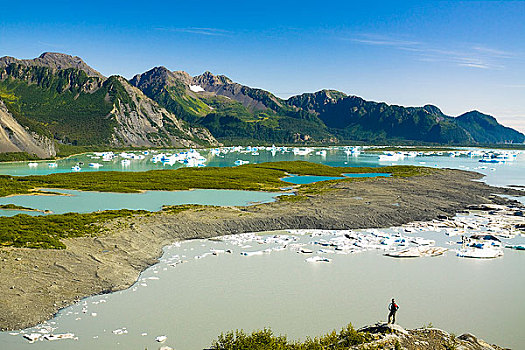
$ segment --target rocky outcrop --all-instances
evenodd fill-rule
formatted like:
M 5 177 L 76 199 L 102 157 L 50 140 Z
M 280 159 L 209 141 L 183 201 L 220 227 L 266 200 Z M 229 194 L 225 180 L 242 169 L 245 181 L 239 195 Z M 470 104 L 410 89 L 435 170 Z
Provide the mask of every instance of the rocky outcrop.
M 34 133 L 27 130 L 18 123 L 8 110 L 2 100 L 0 100 L 0 152 L 24 152 L 42 158 L 54 157 L 56 154 L 53 141 L 45 136 Z
M 346 97 L 347 95 L 341 92 L 334 90 L 323 90 L 313 93 L 307 93 L 290 97 L 286 102 L 291 105 L 296 107 L 301 108 L 310 112 L 318 114 L 324 110 L 324 106 L 335 103 L 340 99 Z
M 130 81 L 133 86 L 137 87 L 143 91 L 148 90 L 159 85 L 164 86 L 169 86 L 177 84 L 179 82 L 181 82 L 188 86 L 192 83 L 192 77 L 187 73 L 183 71 L 178 71 L 172 72 L 165 67 L 161 66 L 160 67 L 156 67 L 144 73 L 135 75 Z
M 445 349 L 480 350 L 504 350 L 497 345 L 492 345 L 484 341 L 469 333 L 463 334 L 457 337 L 445 331 L 435 328 L 422 328 L 407 330 L 400 326 L 380 322 L 376 324 L 365 326 L 359 329 L 358 332 L 366 332 L 371 333 L 374 339 L 366 346 L 388 349 L 424 350 Z
M 211 86 L 224 85 L 233 84 L 233 81 L 227 77 L 223 75 L 215 75 L 208 71 L 206 71 L 201 75 L 193 77 L 192 82 L 193 80 L 193 84 L 197 85 L 206 86 Z

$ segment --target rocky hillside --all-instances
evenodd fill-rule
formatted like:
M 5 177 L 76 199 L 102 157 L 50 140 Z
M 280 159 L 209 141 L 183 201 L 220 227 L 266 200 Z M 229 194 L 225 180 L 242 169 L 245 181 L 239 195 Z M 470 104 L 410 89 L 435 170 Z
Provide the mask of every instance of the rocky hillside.
M 21 126 L 11 114 L 3 102 L 0 99 L 0 153 L 25 153 L 30 155 L 34 155 L 39 158 L 55 157 L 56 153 L 53 142 L 48 138 L 35 132 L 33 132 Z
M 192 78 L 186 72 L 171 72 L 164 67 L 158 67 L 132 78 L 131 83 L 161 105 L 189 122 L 208 128 L 215 137 L 224 140 L 240 140 L 253 139 L 271 142 L 303 142 L 307 141 L 322 142 L 423 142 L 445 144 L 491 144 L 511 142 L 520 143 L 525 141 L 525 135 L 501 125 L 492 117 L 476 112 L 470 112 L 457 118 L 446 116 L 437 106 L 406 107 L 368 101 L 356 96 L 350 96 L 335 90 L 323 90 L 313 93 L 306 93 L 283 100 L 264 90 L 241 85 L 222 75 L 216 76 L 209 72 Z
M 182 147 L 194 147 L 216 145 L 217 141 L 205 128 L 193 127 L 146 96 L 143 92 L 129 84 L 127 80 L 118 76 L 106 78 L 88 66 L 80 58 L 59 54 L 44 54 L 34 60 L 18 60 L 6 57 L 0 59 L 0 124 L 4 127 L 0 134 L 0 150 L 25 152 L 42 157 L 51 157 L 56 153 L 55 145 L 90 146 L 141 147 L 165 146 Z

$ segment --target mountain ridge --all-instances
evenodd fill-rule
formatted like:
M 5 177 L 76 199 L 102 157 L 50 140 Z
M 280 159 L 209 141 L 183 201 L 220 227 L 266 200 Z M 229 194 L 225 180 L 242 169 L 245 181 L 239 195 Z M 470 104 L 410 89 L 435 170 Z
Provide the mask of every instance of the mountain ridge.
M 499 124 L 495 118 L 477 111 L 470 111 L 456 117 L 446 115 L 436 106 L 428 104 L 420 107 L 409 107 L 366 100 L 360 97 L 331 89 L 301 94 L 282 99 L 263 89 L 249 87 L 236 82 L 224 75 L 215 75 L 208 71 L 194 77 L 183 71 L 172 71 L 163 66 L 155 67 L 128 80 L 120 76 L 105 77 L 78 57 L 57 53 L 44 53 L 37 58 L 22 60 L 7 56 L 0 58 L 0 127 L 0 152 L 18 150 L 43 157 L 53 156 L 61 144 L 77 146 L 106 145 L 120 147 L 194 147 L 219 144 L 217 140 L 229 143 L 261 142 L 268 143 L 324 144 L 359 143 L 425 143 L 473 145 L 478 144 L 523 143 L 525 135 L 513 129 Z
M 282 128 L 281 114 L 292 118 L 291 124 L 297 127 L 297 123 L 293 119 L 308 120 L 311 126 L 316 124 L 320 127 L 313 134 L 311 128 L 303 128 L 299 125 L 296 133 L 288 132 L 287 141 L 295 142 L 316 140 L 321 142 L 344 141 L 378 142 L 399 141 L 464 144 L 519 142 L 525 141 L 525 135 L 510 128 L 504 127 L 499 124 L 483 122 L 484 117 L 478 115 L 466 121 L 446 115 L 436 106 L 428 104 L 421 107 L 409 107 L 381 102 L 369 101 L 354 95 L 349 95 L 333 89 L 325 89 L 315 92 L 296 95 L 284 100 L 262 89 L 255 89 L 235 82 L 223 75 L 214 75 L 208 71 L 192 78 L 191 83 L 187 77 L 185 90 L 191 89 L 193 83 L 199 91 L 191 91 L 188 96 L 199 99 L 212 108 L 218 107 L 209 104 L 207 100 L 210 96 L 225 98 L 240 103 L 244 109 L 242 113 L 239 105 L 234 114 L 230 105 L 229 119 L 216 117 L 217 111 L 211 112 L 211 116 L 200 119 L 197 115 L 190 118 L 192 122 L 196 122 L 210 129 L 215 136 L 224 139 L 227 130 L 240 134 L 251 127 L 245 123 L 259 123 L 259 129 L 265 128 L 260 119 L 266 121 L 271 118 L 275 130 Z M 486 138 L 480 130 L 479 123 L 491 128 Z M 268 118 L 256 118 L 262 113 L 272 114 L 268 111 L 275 113 Z M 162 104 L 155 93 L 145 94 Z M 143 90 L 134 77 L 130 82 Z M 169 88 L 170 82 L 164 81 L 159 85 Z M 154 74 L 156 67 L 142 74 Z
M 52 68 L 57 70 L 61 70 L 70 68 L 74 68 L 85 71 L 88 76 L 103 78 L 105 78 L 102 74 L 86 64 L 80 57 L 61 53 L 51 52 L 44 52 L 39 57 L 32 59 L 19 59 L 8 56 L 0 57 L 0 68 L 4 68 L 12 63 L 16 63 L 28 66 L 40 66 Z

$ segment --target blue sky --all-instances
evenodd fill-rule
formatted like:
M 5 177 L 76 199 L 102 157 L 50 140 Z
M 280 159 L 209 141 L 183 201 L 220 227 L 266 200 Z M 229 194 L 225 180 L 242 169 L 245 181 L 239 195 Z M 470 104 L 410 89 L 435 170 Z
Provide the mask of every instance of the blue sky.
M 475 109 L 496 116 L 500 122 L 525 132 L 525 1 L 486 2 L 428 1 L 265 1 L 88 1 L 8 2 L 3 0 L 0 15 L 0 56 L 8 55 L 20 58 L 33 58 L 46 51 L 62 52 L 82 57 L 87 63 L 105 75 L 119 74 L 128 78 L 159 65 L 196 75 L 208 70 L 216 74 L 224 74 L 243 84 L 268 90 L 281 97 L 328 88 L 336 89 L 368 99 L 409 106 L 436 104 L 447 114 L 456 115 Z

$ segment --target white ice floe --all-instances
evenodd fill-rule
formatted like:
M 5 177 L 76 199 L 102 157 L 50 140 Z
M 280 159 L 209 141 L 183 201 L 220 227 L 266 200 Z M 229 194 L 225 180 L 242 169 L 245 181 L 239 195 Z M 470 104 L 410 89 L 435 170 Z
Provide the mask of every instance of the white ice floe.
M 167 337 L 168 336 L 162 335 L 158 336 L 155 339 L 155 341 L 159 342 L 163 343 L 162 342 L 166 341 Z
M 57 340 L 72 339 L 77 340 L 78 338 L 72 333 L 64 333 L 62 334 L 48 334 L 43 336 L 42 338 L 46 340 L 53 341 Z
M 313 256 L 306 259 L 304 260 L 307 262 L 331 262 L 332 260 L 332 259 L 320 256 Z
M 42 334 L 36 333 L 31 333 L 29 334 L 25 334 L 24 333 L 23 338 L 27 339 L 30 343 L 32 343 L 38 340 L 42 337 Z
M 113 334 L 118 335 L 123 335 L 128 333 L 128 331 L 124 326 L 123 328 L 117 329 L 112 331 Z

